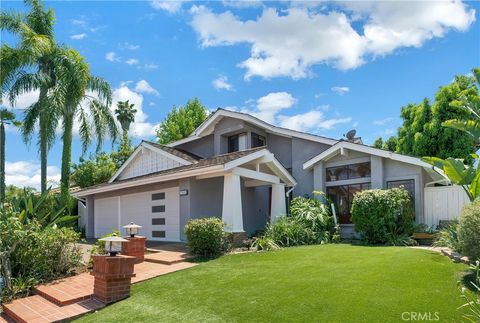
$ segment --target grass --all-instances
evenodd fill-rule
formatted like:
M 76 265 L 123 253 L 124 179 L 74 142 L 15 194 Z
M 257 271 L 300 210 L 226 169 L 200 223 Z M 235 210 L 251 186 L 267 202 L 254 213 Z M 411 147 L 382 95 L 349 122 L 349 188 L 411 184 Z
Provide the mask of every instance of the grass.
M 431 313 L 431 319 L 437 311 L 440 321 L 461 321 L 461 314 L 456 308 L 462 304 L 457 284 L 467 269 L 466 265 L 452 263 L 447 257 L 425 250 L 397 247 L 368 247 L 341 244 L 292 248 L 272 252 L 229 255 L 201 264 L 193 268 L 160 277 L 133 286 L 130 298 L 82 318 L 81 322 L 185 322 L 275 322 L 399 322 L 403 312 Z

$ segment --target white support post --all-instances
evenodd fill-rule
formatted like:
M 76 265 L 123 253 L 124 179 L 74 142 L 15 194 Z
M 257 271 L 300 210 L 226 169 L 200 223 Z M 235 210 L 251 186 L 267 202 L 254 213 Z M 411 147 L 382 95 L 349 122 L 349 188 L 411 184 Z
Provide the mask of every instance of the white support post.
M 274 223 L 278 217 L 285 215 L 286 215 L 286 207 L 285 184 L 272 184 L 271 210 L 271 223 Z
M 241 189 L 240 176 L 232 173 L 224 174 L 223 206 L 222 209 L 222 219 L 226 224 L 226 231 L 233 232 L 244 232 L 243 222 L 242 205 Z

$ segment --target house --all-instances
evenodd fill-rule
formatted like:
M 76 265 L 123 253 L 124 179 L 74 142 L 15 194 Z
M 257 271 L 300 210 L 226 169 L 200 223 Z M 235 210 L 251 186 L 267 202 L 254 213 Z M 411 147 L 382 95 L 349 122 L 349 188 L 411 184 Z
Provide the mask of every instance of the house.
M 239 239 L 263 229 L 267 223 L 285 214 L 288 200 L 296 196 L 312 195 L 313 190 L 324 191 L 334 201 L 342 229 L 342 235 L 347 236 L 354 234 L 349 212 L 354 193 L 368 188 L 388 188 L 404 186 L 411 193 L 415 204 L 416 222 L 423 223 L 424 197 L 424 188 L 434 183 L 446 183 L 445 177 L 435 168 L 419 159 L 344 140 L 338 140 L 274 126 L 247 114 L 219 109 L 188 137 L 165 146 L 144 140 L 108 183 L 86 188 L 73 194 L 82 202 L 81 225 L 85 227 L 87 237 L 99 237 L 130 222 L 134 222 L 142 226 L 142 234 L 151 240 L 172 241 L 186 240 L 182 229 L 189 219 L 211 216 L 221 217 L 226 224 L 226 229 Z

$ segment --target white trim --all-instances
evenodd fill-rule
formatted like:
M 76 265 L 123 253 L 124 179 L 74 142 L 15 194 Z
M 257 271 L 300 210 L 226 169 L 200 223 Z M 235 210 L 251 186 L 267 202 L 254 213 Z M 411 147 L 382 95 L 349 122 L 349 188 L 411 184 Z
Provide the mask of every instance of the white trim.
M 142 142 L 122 165 L 109 180 L 108 183 L 112 183 L 123 171 L 133 160 L 140 151 L 145 148 L 149 149 L 154 152 L 158 153 L 163 156 L 170 159 L 175 161 L 183 165 L 190 165 L 193 163 L 184 159 L 167 152 L 163 150 L 153 146 L 143 141 Z
M 359 163 L 369 162 L 371 161 L 371 157 L 369 156 L 364 156 L 366 157 L 362 157 L 344 160 L 335 161 L 329 162 L 325 162 L 324 164 L 326 169 L 327 168 L 341 166 L 358 164 Z
M 325 182 L 325 187 L 330 187 L 347 185 L 358 184 L 370 183 L 371 185 L 371 177 L 364 177 L 360 178 L 350 179 L 345 180 L 341 180 Z
M 118 207 L 117 205 L 118 211 L 118 230 L 120 234 L 121 236 L 122 234 L 122 227 L 121 218 L 122 220 L 121 213 L 121 195 L 119 195 L 117 199 Z
M 295 131 L 288 129 L 280 128 L 272 125 L 250 115 L 226 110 L 217 110 L 214 114 L 196 129 L 193 134 L 188 137 L 172 143 L 168 144 L 168 146 L 173 147 L 198 139 L 211 133 L 203 133 L 214 123 L 220 118 L 229 117 L 242 120 L 261 128 L 267 133 L 275 134 L 287 137 L 294 137 L 308 140 L 322 143 L 330 145 L 334 145 L 338 140 Z
M 350 149 L 356 151 L 378 156 L 389 159 L 411 164 L 427 168 L 432 168 L 433 166 L 415 157 L 408 156 L 388 151 L 359 144 L 355 144 L 350 142 L 343 141 L 338 143 L 326 150 L 320 154 L 314 157 L 303 164 L 303 170 L 310 169 L 318 162 L 325 159 L 331 155 L 335 155 L 339 150 L 344 149 Z
M 237 167 L 232 170 L 232 173 L 240 176 L 246 178 L 268 182 L 272 184 L 279 184 L 280 182 L 279 178 L 276 176 L 261 172 L 259 172 L 240 167 Z
M 104 186 L 84 190 L 71 194 L 76 198 L 110 191 L 114 191 L 120 189 L 155 183 L 163 182 L 168 181 L 195 176 L 204 174 L 213 173 L 223 170 L 223 165 L 216 165 L 218 166 L 213 166 L 196 169 L 191 170 L 182 172 L 176 172 L 164 175 L 153 176 L 142 179 L 132 180 L 127 180 L 126 182 Z
M 229 170 L 249 162 L 264 156 L 270 154 L 265 148 L 254 153 L 249 154 L 245 156 L 226 163 L 224 164 L 224 168 L 225 170 Z

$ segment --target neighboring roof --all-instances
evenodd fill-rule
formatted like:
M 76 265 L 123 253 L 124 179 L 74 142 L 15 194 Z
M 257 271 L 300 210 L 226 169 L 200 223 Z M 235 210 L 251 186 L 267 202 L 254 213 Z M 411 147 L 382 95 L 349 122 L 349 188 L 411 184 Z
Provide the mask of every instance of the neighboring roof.
M 108 183 L 101 184 L 82 189 L 82 190 L 72 195 L 79 197 L 128 187 L 154 183 L 182 178 L 204 174 L 209 170 L 211 172 L 216 172 L 224 170 L 224 165 L 256 153 L 264 152 L 264 154 L 269 154 L 273 156 L 265 147 L 259 147 L 257 148 L 220 155 L 210 158 L 202 159 L 195 163 L 144 175 Z M 297 184 L 290 175 L 289 179 L 293 179 L 293 185 Z M 277 166 L 280 164 L 275 160 Z
M 346 149 L 356 151 L 389 159 L 414 165 L 422 167 L 429 171 L 432 171 L 442 177 L 446 177 L 441 170 L 425 162 L 418 158 L 373 147 L 362 144 L 354 143 L 346 141 L 341 141 L 339 142 L 323 152 L 309 160 L 303 164 L 303 169 L 311 169 L 315 164 L 319 162 L 335 155 L 341 150 Z
M 339 141 L 336 139 L 326 137 L 280 127 L 268 123 L 258 118 L 246 113 L 238 112 L 219 108 L 206 119 L 189 137 L 168 144 L 168 146 L 173 147 L 201 138 L 209 134 L 214 130 L 209 128 L 222 118 L 225 117 L 229 117 L 239 119 L 248 122 L 264 129 L 266 132 L 288 137 L 295 137 L 322 143 L 332 145 Z

